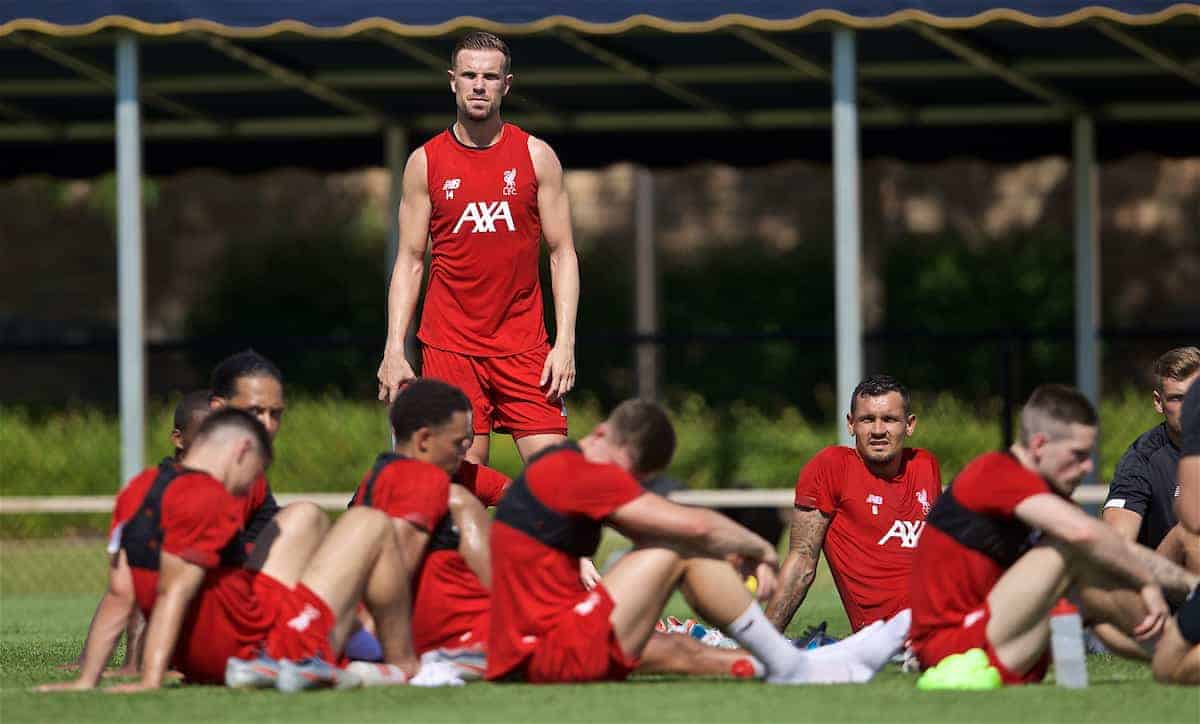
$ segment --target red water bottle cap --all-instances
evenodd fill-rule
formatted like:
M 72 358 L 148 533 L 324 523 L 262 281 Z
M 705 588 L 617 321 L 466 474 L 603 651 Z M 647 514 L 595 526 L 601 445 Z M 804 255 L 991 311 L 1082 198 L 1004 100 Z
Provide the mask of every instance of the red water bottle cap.
M 1066 598 L 1060 598 L 1050 612 L 1051 616 L 1078 614 L 1079 611 L 1077 607 Z

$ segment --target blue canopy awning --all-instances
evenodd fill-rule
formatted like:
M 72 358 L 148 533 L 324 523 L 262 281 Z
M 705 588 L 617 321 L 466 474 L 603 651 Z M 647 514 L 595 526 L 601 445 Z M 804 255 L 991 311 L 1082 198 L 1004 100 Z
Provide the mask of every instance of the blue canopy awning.
M 859 96 L 862 154 L 920 160 L 965 156 L 1010 160 L 1070 151 L 1070 120 L 1081 113 L 1095 118 L 1101 158 L 1146 151 L 1170 155 L 1200 154 L 1200 4 L 1139 1 L 1093 3 L 1050 0 L 1011 2 L 1000 8 L 973 1 L 869 2 L 662 0 L 655 2 L 504 2 L 465 0 L 451 4 L 387 0 L 281 0 L 271 3 L 220 1 L 0 0 L 0 176 L 34 172 L 86 177 L 112 166 L 114 44 L 122 31 L 140 35 L 145 169 L 154 174 L 207 165 L 241 172 L 288 164 L 328 170 L 382 164 L 384 128 L 402 126 L 414 145 L 446 127 L 454 112 L 444 76 L 453 42 L 469 28 L 493 29 L 511 40 L 515 81 L 504 115 L 551 141 L 572 168 L 629 160 L 656 165 L 708 160 L 750 165 L 788 158 L 823 160 L 829 155 L 831 29 L 838 25 L 859 28 Z
M 735 23 L 773 31 L 798 29 L 817 22 L 832 21 L 858 28 L 885 28 L 911 20 L 947 28 L 965 29 L 996 21 L 1010 21 L 1036 27 L 1060 27 L 1095 19 L 1106 19 L 1126 24 L 1154 24 L 1196 8 L 1195 4 L 1140 0 L 1101 3 L 1070 0 L 1019 0 L 1002 5 L 976 0 L 853 0 L 837 2 L 814 0 L 680 0 L 583 2 L 568 0 L 525 1 L 461 0 L 443 5 L 422 0 L 369 0 L 244 2 L 236 0 L 182 0 L 174 2 L 147 0 L 9 0 L 0 3 L 0 34 L 17 30 L 59 34 L 90 33 L 113 27 L 158 35 L 200 30 L 240 36 L 293 32 L 350 34 L 374 28 L 414 35 L 437 35 L 473 26 L 511 33 L 537 32 L 553 26 L 563 26 L 590 33 L 616 34 L 640 26 L 678 32 L 707 32 Z

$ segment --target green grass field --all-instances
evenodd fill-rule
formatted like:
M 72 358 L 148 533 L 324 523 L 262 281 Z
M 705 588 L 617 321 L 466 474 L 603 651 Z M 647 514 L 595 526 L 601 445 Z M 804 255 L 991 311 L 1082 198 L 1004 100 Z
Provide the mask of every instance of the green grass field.
M 44 695 L 29 692 L 33 684 L 67 678 L 54 667 L 76 656 L 103 583 L 103 542 L 87 541 L 0 542 L 0 722 L 164 722 L 205 721 L 300 722 L 424 722 L 447 721 L 563 722 L 586 721 L 627 722 L 703 721 L 708 722 L 1022 722 L 1200 722 L 1200 691 L 1157 686 L 1144 667 L 1101 656 L 1090 658 L 1091 689 L 1067 692 L 1050 685 L 981 693 L 921 693 L 914 688 L 915 677 L 890 668 L 866 686 L 778 687 L 746 682 L 641 677 L 620 685 L 548 686 L 472 684 L 464 688 L 437 690 L 398 688 L 342 692 L 324 692 L 288 697 L 272 692 L 241 692 L 212 687 L 177 687 L 156 693 L 119 697 L 97 692 Z M 828 574 L 824 570 L 793 625 L 793 632 L 826 618 L 836 633 L 848 629 Z M 688 615 L 686 604 L 676 598 L 670 608 L 677 615 Z

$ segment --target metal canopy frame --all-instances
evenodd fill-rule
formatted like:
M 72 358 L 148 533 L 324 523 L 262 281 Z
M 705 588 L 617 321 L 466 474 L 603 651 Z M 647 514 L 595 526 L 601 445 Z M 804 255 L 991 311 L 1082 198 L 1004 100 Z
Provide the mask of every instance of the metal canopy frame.
M 846 403 L 863 370 L 859 276 L 861 251 L 858 137 L 861 129 L 916 126 L 1072 124 L 1075 200 L 1077 385 L 1096 403 L 1100 392 L 1096 338 L 1100 315 L 1095 122 L 1200 122 L 1200 102 L 1112 102 L 1090 107 L 1047 78 L 1172 77 L 1200 87 L 1200 58 L 1184 59 L 1107 20 L 1095 20 L 1089 26 L 1132 57 L 1075 59 L 1000 57 L 961 34 L 912 21 L 900 26 L 955 59 L 858 63 L 857 31 L 834 25 L 832 58 L 829 65 L 789 46 L 784 37 L 737 25 L 725 32 L 774 62 L 653 67 L 610 48 L 612 44 L 560 26 L 543 32 L 595 62 L 595 67 L 531 67 L 518 72 L 520 92 L 511 94 L 509 119 L 538 129 L 611 134 L 633 130 L 694 131 L 833 127 L 835 192 L 838 405 Z M 28 33 L 14 33 L 1 40 L 72 71 L 78 78 L 0 78 L 0 141 L 63 142 L 117 139 L 122 474 L 129 479 L 142 465 L 145 373 L 142 296 L 141 140 L 182 139 L 384 136 L 393 208 L 399 203 L 400 174 L 409 149 L 409 131 L 443 129 L 446 114 L 396 114 L 353 95 L 357 92 L 445 87 L 444 59 L 418 42 L 376 30 L 362 35 L 431 70 L 339 70 L 312 72 L 290 66 L 222 36 L 194 31 L 187 36 L 246 68 L 246 72 L 138 77 L 138 39 L 128 32 L 117 33 L 115 73 L 71 52 L 99 41 L 95 38 L 46 40 Z M 1029 97 L 1029 101 L 970 105 L 916 105 L 874 88 L 872 81 L 998 78 Z M 294 89 L 324 104 L 334 115 L 226 119 L 172 98 L 171 94 L 265 92 Z M 737 109 L 691 86 L 797 81 L 830 84 L 833 98 L 828 108 Z M 567 87 L 637 85 L 654 89 L 684 110 L 569 112 L 535 93 Z M 648 171 L 638 170 L 636 326 L 641 335 L 657 330 L 653 262 L 653 186 Z M 117 97 L 115 122 L 68 122 L 22 106 L 22 99 L 113 94 Z M 653 347 L 640 343 L 637 353 L 641 394 L 656 395 L 657 355 Z M 142 101 L 172 118 L 142 122 Z M 394 254 L 398 227 L 392 222 L 389 257 Z

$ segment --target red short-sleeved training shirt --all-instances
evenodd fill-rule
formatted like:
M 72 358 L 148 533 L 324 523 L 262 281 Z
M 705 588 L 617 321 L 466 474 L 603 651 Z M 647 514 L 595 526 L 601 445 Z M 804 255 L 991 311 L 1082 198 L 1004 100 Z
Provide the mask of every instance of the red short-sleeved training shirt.
M 924 531 L 914 561 L 911 583 L 913 622 L 910 637 L 918 647 L 922 640 L 942 627 L 964 625 L 964 616 L 979 610 L 1005 569 L 988 555 L 962 544 L 946 533 L 930 525 Z M 958 475 L 946 493 L 967 510 L 1003 521 L 1015 521 L 1014 509 L 1020 502 L 1034 495 L 1053 492 L 1045 481 L 1035 473 L 1027 469 L 1011 454 L 998 452 L 986 454 L 969 463 Z
M 818 453 L 802 470 L 796 486 L 794 503 L 798 507 L 814 508 L 831 517 L 823 548 L 852 629 L 857 630 L 875 621 L 891 617 L 909 606 L 908 588 L 913 558 L 926 516 L 941 493 L 940 469 L 936 458 L 924 449 L 903 449 L 899 473 L 891 479 L 879 478 L 868 469 L 855 449 L 832 445 Z
M 491 549 L 493 576 L 491 619 L 488 649 L 488 679 L 501 678 L 521 664 L 538 644 L 539 637 L 554 627 L 558 619 L 587 597 L 588 593 L 579 579 L 579 558 L 548 546 L 497 519 L 491 527 Z M 643 495 L 645 491 L 633 477 L 616 465 L 589 463 L 577 449 L 565 448 L 544 454 L 527 467 L 523 475 L 532 495 L 550 510 L 587 521 L 602 521 L 622 506 Z
M 357 490 L 353 499 L 353 504 L 362 504 L 370 487 L 370 506 L 383 512 L 393 518 L 404 520 L 425 532 L 432 532 L 443 517 L 447 514 L 450 478 L 446 472 L 432 464 L 395 455 L 381 467 L 377 467 L 368 473 Z

